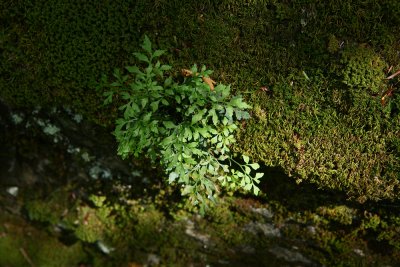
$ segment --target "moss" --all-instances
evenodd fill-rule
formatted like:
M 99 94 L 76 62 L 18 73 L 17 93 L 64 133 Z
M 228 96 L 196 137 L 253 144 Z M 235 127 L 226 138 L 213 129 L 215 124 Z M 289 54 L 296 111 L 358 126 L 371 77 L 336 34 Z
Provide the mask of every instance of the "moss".
M 251 155 L 257 160 L 264 162 L 268 166 L 281 166 L 287 174 L 294 176 L 297 182 L 310 181 L 324 188 L 337 189 L 362 202 L 371 199 L 377 200 L 384 199 L 397 199 L 399 190 L 398 169 L 399 156 L 393 145 L 399 129 L 396 123 L 399 118 L 397 113 L 386 113 L 378 99 L 365 90 L 360 90 L 353 88 L 351 92 L 346 89 L 331 85 L 326 74 L 311 72 L 309 82 L 301 73 L 287 78 L 282 77 L 271 89 L 272 94 L 260 90 L 252 95 L 251 101 L 254 105 L 253 120 L 249 121 L 238 135 L 237 151 Z
M 30 220 L 53 224 L 57 224 L 60 220 L 64 212 L 68 211 L 68 192 L 64 191 L 57 191 L 49 195 L 43 200 L 38 193 L 34 197 L 33 195 L 34 199 L 30 199 L 26 201 L 24 207 L 28 214 Z M 30 195 L 29 198 L 33 198 Z
M 78 261 L 87 263 L 93 266 L 124 266 L 129 263 L 148 264 L 148 254 L 157 255 L 161 265 L 185 266 L 194 262 L 201 264 L 215 264 L 222 260 L 234 262 L 242 266 L 257 266 L 259 262 L 266 263 L 271 262 L 271 255 L 265 253 L 271 246 L 298 247 L 298 252 L 314 262 L 321 264 L 338 266 L 367 265 L 382 263 L 396 262 L 400 259 L 396 252 L 398 236 L 399 218 L 383 211 L 375 212 L 340 204 L 325 205 L 312 209 L 306 204 L 316 196 L 300 194 L 305 199 L 300 207 L 287 209 L 280 200 L 266 204 L 254 199 L 247 199 L 231 197 L 222 198 L 220 204 L 209 208 L 205 217 L 196 216 L 184 209 L 176 211 L 170 210 L 167 216 L 152 204 L 151 199 L 130 200 L 128 205 L 123 206 L 101 195 L 91 195 L 88 203 L 81 202 L 75 213 L 71 211 L 48 229 L 58 225 L 69 228 L 78 240 L 93 243 L 85 246 L 85 253 L 82 252 L 82 242 L 77 242 L 68 247 L 54 240 L 54 236 L 61 236 L 53 231 L 38 233 L 37 229 L 23 223 L 23 227 L 14 228 L 16 222 L 2 223 L 0 233 L 6 233 L 11 239 L 0 239 L 0 246 L 4 243 L 4 250 L 9 251 L 6 247 L 23 247 L 31 260 L 44 266 L 74 266 Z M 281 234 L 281 238 L 264 237 L 263 227 L 272 227 Z M 10 252 L 10 260 L 5 263 L 27 265 L 18 253 Z M 372 249 L 366 245 L 374 241 L 386 248 L 386 254 L 379 255 L 376 248 Z M 95 242 L 101 239 L 112 251 L 108 254 L 101 253 Z M 19 229 L 23 242 L 16 237 L 14 229 Z M 363 253 L 369 257 L 361 257 L 356 253 Z M 248 251 L 253 251 L 252 257 L 248 257 Z M 58 194 L 64 190 L 59 190 L 54 193 Z M 49 206 L 55 205 L 49 200 Z M 169 199 L 169 206 L 173 204 Z M 269 212 L 258 212 L 265 210 Z
M 179 68 L 194 64 L 205 64 L 214 70 L 213 79 L 232 84 L 233 89 L 243 93 L 254 105 L 253 118 L 243 125 L 236 147 L 237 152 L 251 155 L 268 166 L 280 167 L 298 182 L 309 181 L 321 188 L 338 190 L 362 202 L 370 200 L 399 199 L 399 100 L 396 92 L 384 108 L 380 102 L 380 92 L 390 88 L 383 81 L 386 66 L 393 66 L 392 72 L 399 69 L 399 2 L 394 0 L 340 1 L 243 1 L 230 0 L 202 2 L 190 1 L 63 1 L 37 1 L 7 0 L 0 3 L 0 21 L 4 28 L 0 34 L 0 97 L 15 106 L 22 107 L 62 105 L 67 103 L 90 119 L 102 124 L 111 125 L 117 111 L 104 109 L 101 97 L 93 90 L 95 81 L 102 73 L 109 74 L 114 67 L 122 67 L 135 62 L 130 52 L 137 50 L 138 41 L 146 32 L 159 48 L 169 49 L 168 60 Z M 151 217 L 164 221 L 162 213 L 149 209 L 139 216 L 139 223 L 135 219 L 138 209 L 115 220 L 104 215 L 115 207 L 105 207 L 103 216 L 97 212 L 99 208 L 86 203 L 78 210 L 72 211 L 67 219 L 71 228 L 79 210 L 82 222 L 88 213 L 95 229 L 105 229 L 108 222 L 127 226 L 125 235 L 116 235 L 115 240 L 131 240 L 129 246 L 145 250 L 138 240 L 153 239 L 142 243 L 172 259 L 180 259 L 186 246 L 195 245 L 185 239 L 181 228 L 172 226 L 159 241 L 158 225 Z M 339 266 L 341 260 L 350 258 L 354 236 L 339 235 L 332 230 L 324 230 L 319 235 L 321 251 L 330 250 L 331 258 L 325 261 Z M 237 217 L 226 206 L 217 208 L 210 221 L 221 233 L 218 239 L 237 244 L 243 238 L 228 229 L 235 229 Z M 381 231 L 380 242 L 398 247 L 398 221 L 380 217 L 379 224 L 373 215 L 356 233 Z M 32 219 L 54 223 L 60 219 L 64 206 L 60 204 L 48 206 L 51 200 L 34 200 L 26 206 Z M 319 216 L 321 225 L 328 225 L 327 218 L 351 226 L 348 211 L 325 205 Z M 160 248 L 165 244 L 176 245 L 183 244 L 179 253 L 169 248 Z M 95 230 L 89 240 L 103 237 L 104 232 Z M 335 250 L 344 252 L 344 256 L 335 260 Z M 285 224 L 285 217 L 278 214 L 280 226 Z M 269 92 L 262 92 L 261 87 L 268 87 Z M 396 90 L 396 78 L 391 81 Z M 184 211 L 178 217 L 188 216 Z
M 0 83 L 2 87 L 1 96 L 9 102 L 21 107 L 70 103 L 72 108 L 103 125 L 112 124 L 117 112 L 116 108 L 104 109 L 101 97 L 94 90 L 95 82 L 103 73 L 110 74 L 113 68 L 135 63 L 131 52 L 137 50 L 138 41 L 144 33 L 150 36 L 157 47 L 169 49 L 168 61 L 179 68 L 194 64 L 204 64 L 215 70 L 213 79 L 226 83 L 231 83 L 234 90 L 245 93 L 255 107 L 253 120 L 249 122 L 237 146 L 237 151 L 253 154 L 269 166 L 281 166 L 289 174 L 297 176 L 298 181 L 308 179 L 326 188 L 339 188 L 362 200 L 370 199 L 395 198 L 397 194 L 397 154 L 389 155 L 397 135 L 398 108 L 396 97 L 391 98 L 383 111 L 378 99 L 381 91 L 389 88 L 383 81 L 385 65 L 392 65 L 397 69 L 399 43 L 396 38 L 399 34 L 394 18 L 397 4 L 394 0 L 376 1 L 351 1 L 344 5 L 334 1 L 314 2 L 294 1 L 278 3 L 274 1 L 221 1 L 217 3 L 205 3 L 170 1 L 123 1 L 99 3 L 95 1 L 78 2 L 70 0 L 64 3 L 6 1 L 0 19 L 8 26 L 1 36 L 2 62 Z M 351 145 L 346 143 L 347 138 L 358 141 Z M 352 161 L 346 166 L 340 158 Z M 363 162 L 358 168 L 355 164 L 359 159 Z M 259 90 L 267 86 L 270 92 Z M 381 182 L 375 183 L 375 173 Z M 349 179 L 345 178 L 346 172 L 351 174 Z M 354 154 L 361 158 L 352 160 Z M 319 150 L 315 154 L 311 148 Z
M 321 215 L 326 217 L 330 220 L 346 225 L 351 225 L 356 214 L 355 210 L 343 205 L 339 205 L 341 206 L 329 207 L 319 207 L 316 212 Z
M 338 72 L 339 76 L 344 84 L 348 85 L 352 90 L 361 89 L 367 90 L 373 93 L 379 93 L 384 87 L 384 77 L 385 79 L 384 69 L 386 65 L 379 55 L 372 49 L 365 46 L 360 46 L 356 47 L 350 47 L 345 49 L 341 54 L 340 66 Z
M 335 53 L 339 51 L 340 47 L 340 43 L 338 39 L 333 35 L 331 34 L 329 37 L 328 46 L 327 48 L 330 53 Z
M 78 243 L 68 246 L 61 243 L 55 237 L 50 235 L 43 231 L 38 230 L 17 217 L 1 214 L 1 221 L 2 223 L 0 243 L 0 265 L 5 266 L 44 266 L 48 267 L 55 266 L 77 266 L 79 263 L 87 261 L 87 256 L 83 249 L 83 247 Z

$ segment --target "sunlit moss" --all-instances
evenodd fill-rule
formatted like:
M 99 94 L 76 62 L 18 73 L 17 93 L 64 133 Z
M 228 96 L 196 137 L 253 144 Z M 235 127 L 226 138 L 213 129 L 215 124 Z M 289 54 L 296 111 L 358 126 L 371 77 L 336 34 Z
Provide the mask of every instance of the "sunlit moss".
M 356 47 L 350 47 L 345 49 L 341 55 L 341 65 L 338 71 L 343 83 L 349 86 L 354 90 L 358 89 L 364 89 L 376 93 L 380 92 L 384 87 L 384 77 L 385 79 L 384 69 L 386 65 L 379 55 L 373 51 L 373 49 L 363 46 Z

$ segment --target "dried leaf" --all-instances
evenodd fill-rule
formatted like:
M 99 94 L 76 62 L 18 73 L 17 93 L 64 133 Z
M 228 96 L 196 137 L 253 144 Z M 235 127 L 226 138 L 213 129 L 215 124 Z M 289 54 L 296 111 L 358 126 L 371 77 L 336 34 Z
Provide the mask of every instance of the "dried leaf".
M 214 86 L 216 83 L 215 81 L 208 77 L 202 77 L 202 79 L 210 88 L 212 92 L 214 90 Z
M 192 71 L 187 69 L 181 69 L 181 72 L 182 76 L 187 77 L 189 77 L 193 75 Z

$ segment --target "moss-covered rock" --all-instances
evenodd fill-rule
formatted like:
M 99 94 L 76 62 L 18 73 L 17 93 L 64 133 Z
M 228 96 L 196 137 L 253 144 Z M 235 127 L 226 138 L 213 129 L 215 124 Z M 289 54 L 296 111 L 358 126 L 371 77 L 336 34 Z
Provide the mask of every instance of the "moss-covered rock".
M 8 215 L 2 212 L 0 215 L 0 266 L 41 266 L 50 267 L 63 266 L 67 267 L 76 266 L 80 263 L 88 261 L 88 257 L 80 243 L 76 243 L 68 246 L 58 241 L 57 237 L 50 235 L 43 230 L 37 229 L 20 218 L 15 216 Z
M 4 26 L 0 34 L 0 97 L 10 104 L 23 108 L 38 106 L 66 105 L 101 124 L 111 125 L 117 112 L 116 108 L 104 109 L 101 99 L 94 90 L 94 81 L 102 74 L 110 73 L 113 68 L 135 63 L 130 53 L 137 50 L 137 45 L 143 34 L 149 35 L 157 47 L 169 50 L 168 60 L 181 68 L 195 63 L 204 64 L 215 70 L 213 79 L 232 84 L 232 88 L 245 94 L 254 107 L 252 119 L 243 125 L 235 150 L 250 155 L 267 165 L 281 168 L 298 182 L 309 181 L 321 188 L 341 191 L 361 202 L 399 199 L 400 118 L 399 114 L 398 77 L 384 83 L 385 67 L 393 66 L 391 74 L 399 69 L 399 3 L 395 0 L 348 1 L 345 5 L 339 1 L 245 1 L 227 0 L 216 2 L 174 1 L 38 1 L 6 0 L 0 2 L 0 24 Z M 207 221 L 197 220 L 184 210 L 185 204 L 167 203 L 160 193 L 154 205 L 151 200 L 137 199 L 126 209 L 112 203 L 110 196 L 99 206 L 88 200 L 67 206 L 56 202 L 70 198 L 47 197 L 27 198 L 25 206 L 30 218 L 53 226 L 59 222 L 83 240 L 93 242 L 85 248 L 96 257 L 92 265 L 105 266 L 110 256 L 117 263 L 147 262 L 149 253 L 161 255 L 161 262 L 176 262 L 184 266 L 192 259 L 205 263 L 208 253 L 201 241 L 193 237 L 187 238 L 184 217 L 194 222 L 193 232 L 202 235 L 213 233 L 212 240 L 220 253 L 228 251 L 227 259 L 248 260 L 248 251 L 261 251 L 253 260 L 262 259 L 269 242 L 239 231 L 244 225 L 263 226 L 271 221 L 251 214 L 250 209 L 241 209 L 247 205 L 225 204 L 211 211 Z M 274 220 L 282 235 L 292 241 L 280 245 L 288 247 L 302 245 L 302 237 L 312 241 L 316 249 L 307 246 L 300 251 L 317 262 L 327 265 L 354 264 L 384 264 L 399 261 L 399 219 L 391 214 L 357 211 L 355 219 L 353 211 L 337 203 L 314 210 L 301 209 L 291 212 L 277 208 Z M 0 257 L 4 265 L 27 266 L 21 252 L 8 248 L 22 245 L 17 238 L 5 238 L 1 250 L 9 257 Z M 94 240 L 104 239 L 116 250 L 109 256 L 99 256 Z M 395 89 L 384 103 L 380 102 L 383 92 L 391 88 Z M 386 248 L 379 256 L 370 256 L 371 248 Z M 148 196 L 151 190 L 145 191 L 139 185 L 137 191 Z M 31 260 L 36 252 L 25 249 Z M 169 221 L 170 217 L 183 219 L 178 223 Z M 47 240 L 47 234 L 34 240 Z M 247 246 L 232 249 L 242 242 Z M 55 248 L 61 244 L 48 241 Z M 163 212 L 153 205 L 163 207 Z

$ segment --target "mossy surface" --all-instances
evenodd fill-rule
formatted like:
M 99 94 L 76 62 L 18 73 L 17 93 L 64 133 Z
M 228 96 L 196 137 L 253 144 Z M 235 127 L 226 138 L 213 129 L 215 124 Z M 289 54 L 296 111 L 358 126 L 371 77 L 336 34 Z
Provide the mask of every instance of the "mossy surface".
M 314 209 L 305 207 L 300 210 L 286 203 L 276 201 L 260 202 L 260 200 L 231 197 L 225 198 L 217 205 L 209 209 L 204 218 L 193 214 L 184 209 L 166 214 L 159 209 L 166 203 L 152 203 L 142 199 L 138 200 L 132 199 L 122 210 L 120 205 L 109 201 L 104 197 L 92 195 L 88 203 L 81 202 L 80 206 L 96 204 L 89 209 L 100 217 L 85 216 L 85 221 L 80 220 L 80 211 L 66 218 L 61 216 L 58 222 L 51 226 L 62 225 L 68 228 L 68 233 L 73 232 L 77 242 L 69 249 L 73 250 L 83 241 L 88 258 L 85 262 L 94 266 L 124 266 L 128 264 L 147 264 L 150 258 L 157 261 L 156 266 L 186 266 L 194 262 L 201 265 L 225 262 L 237 266 L 259 266 L 260 262 L 279 266 L 284 263 L 292 266 L 290 261 L 286 261 L 275 255 L 273 251 L 288 251 L 292 248 L 297 247 L 290 255 L 299 258 L 292 263 L 302 262 L 308 266 L 315 264 L 342 266 L 389 264 L 400 262 L 398 247 L 400 219 L 395 216 L 391 216 L 385 207 L 375 211 L 353 206 L 349 203 L 345 203 L 327 206 L 318 206 Z M 46 259 L 54 264 L 60 259 L 50 256 Z M 42 251 L 36 260 L 42 262 L 42 256 L 47 254 Z M 10 256 L 10 262 L 15 263 L 19 258 Z M 42 241 L 51 243 L 42 246 L 53 246 L 52 240 Z M 108 216 L 100 216 L 106 209 Z M 54 237 L 60 233 L 52 232 Z M 3 246 L 15 246 L 7 243 Z M 69 224 L 69 220 L 76 222 Z
M 0 215 L 1 228 L 0 247 L 0 266 L 42 266 L 46 267 L 65 266 L 65 267 L 78 266 L 79 263 L 87 261 L 88 257 L 80 243 L 73 244 L 68 246 L 58 241 L 56 237 L 49 234 L 42 230 L 37 229 L 19 217 L 7 214 L 3 212 Z
M 4 26 L 0 36 L 1 59 L 0 97 L 15 106 L 23 107 L 65 105 L 102 125 L 112 125 L 117 113 L 116 108 L 104 108 L 100 94 L 93 89 L 102 74 L 112 74 L 112 68 L 135 64 L 133 55 L 143 35 L 147 34 L 157 47 L 170 50 L 165 60 L 176 67 L 172 74 L 176 74 L 179 69 L 194 64 L 205 64 L 215 71 L 213 79 L 232 84 L 233 89 L 246 95 L 256 109 L 255 114 L 240 137 L 236 151 L 248 153 L 268 165 L 282 167 L 289 174 L 315 182 L 321 187 L 343 190 L 361 201 L 369 199 L 397 199 L 399 190 L 398 182 L 399 134 L 398 76 L 389 81 L 382 78 L 399 69 L 399 31 L 396 23 L 400 10 L 398 1 L 388 0 L 349 1 L 344 4 L 334 1 L 229 1 L 206 2 L 156 1 L 63 1 L 2 1 L 0 19 Z M 257 122 L 261 115 L 263 123 Z
M 253 106 L 252 118 L 242 125 L 234 151 L 251 156 L 267 166 L 280 168 L 301 185 L 286 189 L 286 180 L 266 175 L 263 193 L 278 202 L 268 204 L 275 214 L 273 222 L 282 229 L 281 235 L 292 238 L 290 245 L 302 247 L 302 238 L 314 241 L 315 248 L 305 246 L 301 251 L 315 262 L 328 266 L 381 265 L 399 262 L 399 220 L 397 212 L 400 188 L 399 165 L 400 146 L 399 75 L 389 80 L 383 79 L 400 69 L 400 4 L 397 0 L 337 1 L 281 1 L 267 0 L 243 1 L 233 0 L 211 1 L 73 1 L 36 1 L 6 0 L 0 3 L 0 98 L 13 107 L 31 111 L 35 107 L 66 106 L 98 124 L 112 126 L 118 111 L 115 107 L 104 108 L 100 94 L 94 90 L 101 74 L 111 74 L 113 68 L 136 64 L 131 52 L 136 51 L 144 34 L 148 35 L 157 48 L 168 49 L 169 54 L 163 60 L 176 66 L 171 75 L 195 63 L 214 69 L 213 80 L 231 84 L 236 93 L 242 93 Z M 205 220 L 196 220 L 187 204 L 172 202 L 174 189 L 142 188 L 142 184 L 131 189 L 144 198 L 128 198 L 134 204 L 125 209 L 114 203 L 115 191 L 100 206 L 88 199 L 68 204 L 74 192 L 70 189 L 49 193 L 52 189 L 43 178 L 46 190 L 34 198 L 29 196 L 24 204 L 30 218 L 54 235 L 51 227 L 60 222 L 85 244 L 87 254 L 81 255 L 81 245 L 69 247 L 50 239 L 48 233 L 36 237 L 57 250 L 40 253 L 28 247 L 35 241 L 12 236 L 12 230 L 2 229 L 10 234 L 0 239 L 2 265 L 28 266 L 20 250 L 21 245 L 35 264 L 60 264 L 53 252 L 62 250 L 71 260 L 69 267 L 89 256 L 94 266 L 110 266 L 110 256 L 115 262 L 124 264 L 147 261 L 149 254 L 158 254 L 162 261 L 184 266 L 193 260 L 201 263 L 211 259 L 202 242 L 193 237 L 187 238 L 185 220 L 189 218 L 194 224 L 193 232 L 211 233 L 214 244 L 227 259 L 234 258 L 239 262 L 252 263 L 245 251 L 250 247 L 265 251 L 271 243 L 265 239 L 252 238 L 247 232 L 237 232 L 244 227 L 261 227 L 250 222 L 261 217 L 251 212 L 252 202 L 229 200 L 209 212 Z M 315 188 L 303 194 L 298 192 L 310 182 L 336 196 L 358 200 L 366 206 L 354 207 L 354 203 L 332 203 Z M 37 144 L 26 136 L 18 135 L 18 156 L 23 157 L 39 150 Z M 51 157 L 51 164 L 60 167 L 53 171 L 58 180 L 66 179 L 68 173 L 63 164 L 74 157 Z M 116 250 L 108 256 L 100 254 L 96 246 L 98 239 Z M 363 250 L 366 258 L 356 253 L 355 249 Z M 101 198 L 109 191 L 94 195 Z M 261 262 L 269 259 L 253 257 Z M 109 144 L 101 153 L 111 149 Z M 171 222 L 171 217 L 181 221 Z M 271 222 L 264 218 L 262 224 Z
M 93 167 L 99 168 L 101 159 L 96 157 L 94 151 L 99 149 L 96 143 L 83 150 L 90 155 L 91 161 L 83 161 L 78 151 L 75 157 L 69 156 L 69 146 L 75 145 L 73 141 L 54 143 L 53 137 L 43 133 L 34 135 L 29 131 L 36 131 L 33 127 L 11 136 L 18 136 L 17 142 L 19 149 L 26 152 L 18 156 L 18 166 L 23 166 L 17 195 L 10 195 L 8 186 L 0 186 L 1 223 L 0 228 L 0 245 L 9 256 L 4 259 L 4 263 L 14 266 L 30 266 L 28 260 L 39 266 L 79 266 L 78 264 L 92 266 L 135 266 L 139 265 L 170 266 L 203 266 L 207 265 L 254 266 L 266 265 L 273 266 L 313 266 L 317 265 L 340 266 L 391 264 L 400 262 L 398 203 L 369 203 L 362 205 L 346 200 L 346 195 L 336 191 L 321 191 L 307 182 L 298 185 L 278 169 L 270 170 L 264 166 L 263 171 L 271 178 L 261 183 L 262 195 L 254 199 L 241 195 L 222 197 L 218 204 L 209 208 L 203 217 L 198 215 L 198 210 L 186 199 L 182 198 L 176 188 L 160 183 L 153 169 L 149 172 L 142 172 L 140 179 L 144 181 L 128 179 L 129 172 L 138 169 L 127 162 L 118 164 L 112 160 L 101 167 L 110 171 L 108 176 L 85 176 L 85 172 L 90 174 Z M 68 160 L 56 160 L 47 165 L 35 158 L 63 158 Z M 117 178 L 118 170 L 127 169 L 124 177 Z M 60 170 L 67 178 L 60 181 Z M 64 129 L 60 129 L 60 135 L 65 139 Z M 28 149 L 33 144 L 36 150 Z M 29 177 L 37 175 L 43 179 Z M 10 131 L 19 132 L 11 127 Z M 106 178 L 115 175 L 115 179 Z

